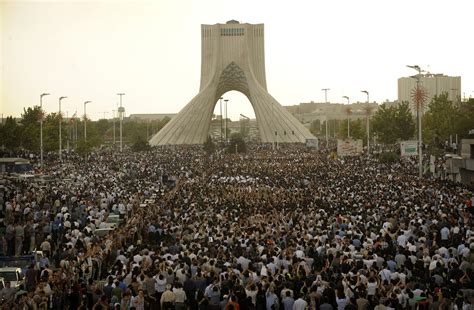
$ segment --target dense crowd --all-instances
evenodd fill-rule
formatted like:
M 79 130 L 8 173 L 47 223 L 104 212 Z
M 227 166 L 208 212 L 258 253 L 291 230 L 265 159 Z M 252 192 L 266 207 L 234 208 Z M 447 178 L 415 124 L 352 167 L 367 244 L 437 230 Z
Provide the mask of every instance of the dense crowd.
M 473 309 L 474 259 L 474 233 L 471 216 L 473 193 L 459 184 L 443 180 L 416 177 L 416 162 L 403 159 L 393 164 L 381 164 L 375 156 L 334 159 L 325 152 L 294 145 L 282 145 L 279 150 L 252 145 L 246 155 L 230 155 L 219 152 L 209 158 L 199 146 L 158 148 L 145 153 L 117 152 L 107 149 L 95 152 L 86 160 L 70 153 L 62 164 L 54 160 L 47 161 L 45 173 L 54 177 L 47 182 L 7 181 L 0 191 L 0 237 L 3 255 L 9 256 L 41 251 L 41 257 L 24 271 L 24 282 L 18 287 L 11 287 L 8 281 L 0 292 L 4 309 L 177 309 L 231 310 L 376 309 Z M 103 238 L 96 232 L 108 227 L 110 215 L 118 215 L 123 221 Z

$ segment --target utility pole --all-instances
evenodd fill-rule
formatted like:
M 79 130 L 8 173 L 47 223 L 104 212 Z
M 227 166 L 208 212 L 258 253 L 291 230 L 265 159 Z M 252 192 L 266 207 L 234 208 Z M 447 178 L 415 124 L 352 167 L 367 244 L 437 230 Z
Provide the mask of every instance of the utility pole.
M 67 98 L 66 96 L 63 96 L 59 98 L 59 161 L 62 162 L 62 136 L 61 125 L 62 121 L 61 108 L 61 100 Z
M 327 96 L 327 91 L 331 90 L 329 88 L 325 88 L 321 90 L 325 92 L 326 114 L 325 129 L 326 142 L 326 146 L 328 149 L 328 140 L 329 136 L 328 129 L 328 120 L 327 109 L 328 111 L 327 103 L 328 105 Z
M 120 107 L 118 108 L 120 125 L 120 130 L 119 128 L 120 134 L 120 152 L 124 151 L 123 150 L 122 128 L 123 118 L 123 114 L 125 110 L 122 106 L 122 96 L 126 94 L 124 93 L 119 93 L 117 94 L 120 98 Z
M 346 111 L 348 115 L 347 122 L 348 123 L 347 130 L 347 137 L 349 140 L 350 136 L 350 115 L 352 111 L 351 110 L 349 106 L 350 102 L 350 100 L 348 96 L 343 96 L 343 98 L 347 99 L 348 103 L 348 109 L 347 107 Z
M 116 110 L 112 110 L 113 114 L 113 145 L 115 146 L 116 141 L 115 128 L 115 114 Z
M 369 126 L 370 112 L 371 112 L 369 104 L 369 92 L 366 90 L 362 90 L 361 92 L 366 94 L 367 96 L 367 106 L 365 110 L 366 110 L 366 123 L 367 141 L 367 155 L 369 155 L 370 149 L 370 133 L 369 135 L 370 130 Z
M 40 119 L 40 167 L 42 171 L 43 169 L 43 121 L 44 115 L 42 107 L 42 99 L 44 96 L 51 95 L 48 93 L 42 93 L 40 96 L 40 114 L 41 112 Z M 3 113 L 2 115 L 2 125 L 3 123 Z
M 219 98 L 220 104 L 220 118 L 221 116 L 220 125 L 221 128 L 220 133 L 220 139 L 222 144 L 223 140 L 223 118 L 222 107 L 222 103 L 223 97 L 221 97 Z
M 416 82 L 416 90 L 412 93 L 414 101 L 416 105 L 418 124 L 418 148 L 419 164 L 418 162 L 419 168 L 419 178 L 421 179 L 423 175 L 422 158 L 422 123 L 421 125 L 422 119 L 421 115 L 422 113 L 421 108 L 423 105 L 425 99 L 425 95 L 423 91 L 420 87 L 420 81 L 423 70 L 417 65 L 412 66 L 406 66 L 413 69 L 419 73 L 415 76 Z
M 225 101 L 225 137 L 226 143 L 228 142 L 227 131 L 227 104 L 229 100 L 227 99 L 223 100 Z

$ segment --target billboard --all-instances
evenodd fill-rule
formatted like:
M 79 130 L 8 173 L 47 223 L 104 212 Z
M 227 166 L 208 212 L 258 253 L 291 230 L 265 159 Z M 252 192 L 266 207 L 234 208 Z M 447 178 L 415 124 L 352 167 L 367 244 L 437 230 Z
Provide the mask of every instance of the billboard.
M 319 143 L 318 139 L 306 139 L 306 146 L 312 148 L 318 148 L 319 144 Z
M 350 139 L 346 139 L 344 140 L 337 140 L 337 155 L 340 156 L 357 156 L 362 154 L 363 152 L 363 143 L 361 139 L 355 140 Z
M 402 141 L 401 143 L 400 141 L 401 156 L 413 156 L 418 154 L 418 141 Z

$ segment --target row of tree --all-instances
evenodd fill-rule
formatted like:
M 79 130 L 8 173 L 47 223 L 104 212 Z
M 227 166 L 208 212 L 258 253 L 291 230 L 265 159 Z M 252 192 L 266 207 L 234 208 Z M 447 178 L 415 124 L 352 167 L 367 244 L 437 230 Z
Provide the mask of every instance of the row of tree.
M 86 130 L 87 139 L 84 139 L 84 121 L 74 117 L 65 120 L 57 113 L 44 114 L 38 106 L 25 108 L 19 121 L 10 116 L 3 120 L 0 126 L 0 146 L 8 150 L 16 150 L 21 149 L 39 153 L 40 147 L 40 121 L 43 116 L 43 148 L 45 152 L 57 151 L 59 142 L 59 124 L 61 120 L 61 132 L 63 148 L 74 148 L 81 152 L 86 152 L 92 148 L 104 144 L 112 144 L 114 141 L 114 130 L 115 132 L 115 142 L 119 144 L 119 122 L 105 119 L 94 121 L 87 119 Z M 123 122 L 123 141 L 132 146 L 136 144 L 140 145 L 144 144 L 169 121 L 169 117 L 161 120 L 147 122 L 128 120 Z
M 443 147 L 446 141 L 457 135 L 459 139 L 468 137 L 469 130 L 474 129 L 474 99 L 470 99 L 462 102 L 454 102 L 448 99 L 448 95 L 444 93 L 438 96 L 435 96 L 425 108 L 422 119 L 422 130 L 424 143 L 436 147 Z M 391 144 L 403 140 L 417 139 L 417 121 L 416 116 L 411 113 L 410 106 L 406 101 L 394 106 L 389 106 L 382 104 L 374 114 L 370 117 L 370 139 L 377 135 L 377 141 L 384 144 Z M 354 139 L 361 139 L 366 143 L 367 136 L 366 129 L 366 118 L 350 120 L 350 136 Z M 330 138 L 334 133 L 334 128 L 337 128 L 336 133 L 337 138 L 342 139 L 347 137 L 347 128 L 348 124 L 347 120 L 328 120 L 328 130 Z M 324 139 L 326 126 L 325 122 L 319 123 L 318 119 L 311 124 L 310 129 L 312 133 Z

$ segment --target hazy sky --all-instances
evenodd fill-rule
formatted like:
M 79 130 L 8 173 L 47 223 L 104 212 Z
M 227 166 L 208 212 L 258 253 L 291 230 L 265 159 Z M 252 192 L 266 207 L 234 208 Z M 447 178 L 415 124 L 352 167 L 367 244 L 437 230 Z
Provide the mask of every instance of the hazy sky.
M 233 19 L 243 22 L 265 24 L 266 73 L 268 90 L 282 105 L 290 105 L 311 101 L 324 101 L 324 94 L 320 88 L 331 88 L 327 98 L 332 102 L 342 102 L 341 96 L 348 95 L 351 102 L 367 100 L 361 89 L 369 90 L 371 101 L 395 100 L 397 95 L 397 78 L 415 74 L 406 64 L 417 64 L 433 73 L 462 76 L 462 91 L 467 97 L 474 96 L 474 67 L 472 25 L 474 1 L 352 0 L 344 1 L 206 0 L 105 1 L 0 1 L 0 101 L 0 113 L 19 116 L 25 107 L 39 104 L 39 94 L 49 92 L 51 96 L 44 97 L 43 104 L 47 112 L 57 111 L 59 96 L 69 96 L 62 103 L 69 116 L 76 110 L 82 116 L 84 100 L 94 101 L 87 108 L 88 115 L 94 119 L 111 116 L 118 101 L 117 92 L 124 92 L 123 103 L 127 113 L 176 113 L 196 95 L 199 89 L 201 51 L 200 25 L 220 23 Z M 243 94 L 230 92 L 223 96 L 229 99 L 229 115 L 236 120 L 239 113 L 254 116 L 251 105 Z

